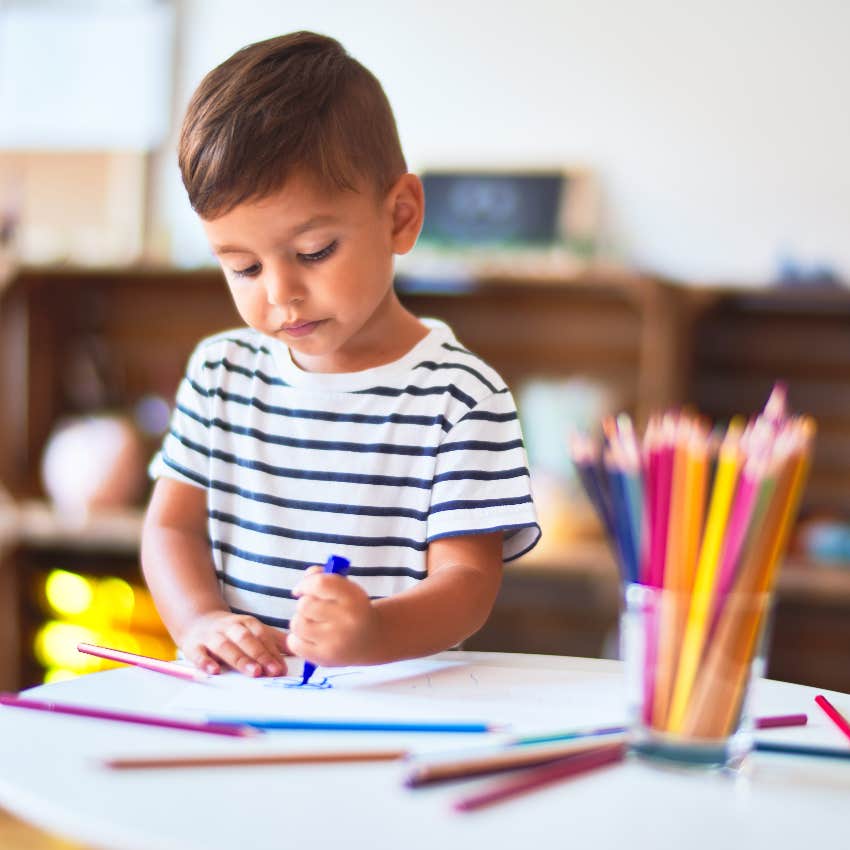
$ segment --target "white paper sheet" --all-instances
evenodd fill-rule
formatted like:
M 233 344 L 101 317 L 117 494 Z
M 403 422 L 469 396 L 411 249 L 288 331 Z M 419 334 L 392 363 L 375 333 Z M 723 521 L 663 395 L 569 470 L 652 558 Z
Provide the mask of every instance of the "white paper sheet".
M 480 722 L 506 726 L 506 731 L 523 734 L 575 725 L 610 725 L 624 721 L 624 702 L 620 687 L 611 687 L 612 674 L 574 671 L 566 674 L 552 669 L 452 660 L 444 655 L 371 667 L 319 668 L 308 685 L 300 688 L 301 661 L 290 659 L 287 677 L 250 679 L 234 672 L 211 678 L 209 684 L 185 684 L 164 708 L 168 713 L 197 717 L 279 719 L 285 718 L 422 722 Z

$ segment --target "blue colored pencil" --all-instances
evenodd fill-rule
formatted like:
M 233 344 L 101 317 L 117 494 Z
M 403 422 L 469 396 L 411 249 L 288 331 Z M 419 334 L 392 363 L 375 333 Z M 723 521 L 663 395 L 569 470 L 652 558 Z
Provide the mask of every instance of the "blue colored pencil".
M 810 745 L 778 743 L 763 741 L 756 741 L 754 745 L 754 751 L 778 754 L 785 754 L 829 758 L 844 760 L 850 760 L 850 748 L 829 747 Z
M 208 718 L 208 722 L 220 725 L 231 725 L 269 730 L 339 731 L 391 732 L 454 733 L 483 733 L 498 731 L 500 727 L 480 722 L 427 722 L 407 721 L 316 719 L 278 718 L 244 718 L 223 717 L 216 719 Z
M 636 582 L 638 578 L 638 561 L 637 546 L 633 536 L 633 524 L 631 518 L 631 508 L 624 474 L 613 460 L 608 467 L 608 472 L 610 479 L 614 526 L 622 561 L 621 568 L 622 577 L 625 582 Z

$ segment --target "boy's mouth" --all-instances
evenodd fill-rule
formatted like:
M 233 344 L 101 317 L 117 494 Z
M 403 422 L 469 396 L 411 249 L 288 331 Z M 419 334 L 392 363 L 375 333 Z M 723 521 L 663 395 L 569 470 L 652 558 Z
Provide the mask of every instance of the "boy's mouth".
M 320 324 L 322 320 L 314 321 L 301 321 L 282 326 L 280 330 L 292 337 L 302 337 L 310 334 Z

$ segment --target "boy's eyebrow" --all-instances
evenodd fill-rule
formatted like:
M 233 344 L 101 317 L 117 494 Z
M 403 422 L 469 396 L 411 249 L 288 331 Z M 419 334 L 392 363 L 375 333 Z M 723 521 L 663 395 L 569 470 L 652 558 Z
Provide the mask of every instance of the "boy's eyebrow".
M 335 223 L 337 222 L 337 217 L 328 214 L 314 216 L 302 223 L 292 228 L 289 233 L 290 237 L 294 237 L 313 229 Z M 238 246 L 226 244 L 221 246 L 213 246 L 213 250 L 215 254 L 240 253 L 248 253 L 247 249 Z

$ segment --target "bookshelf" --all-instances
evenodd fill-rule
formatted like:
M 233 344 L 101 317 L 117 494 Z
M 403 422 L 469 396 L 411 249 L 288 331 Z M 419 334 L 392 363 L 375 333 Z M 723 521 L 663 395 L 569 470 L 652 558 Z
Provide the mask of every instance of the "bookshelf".
M 850 398 L 842 385 L 850 370 L 849 293 L 756 291 L 722 287 L 698 291 L 646 276 L 601 267 L 566 276 L 497 270 L 461 287 L 422 288 L 400 276 L 400 296 L 416 314 L 440 317 L 450 323 L 464 344 L 484 357 L 514 386 L 528 377 L 585 376 L 611 387 L 621 406 L 642 423 L 652 409 L 689 402 L 716 419 L 760 407 L 774 378 L 788 378 L 793 407 L 811 412 L 822 425 L 806 505 L 813 510 L 846 511 L 850 497 Z M 39 463 L 48 434 L 59 419 L 75 411 L 67 368 L 89 345 L 106 354 L 110 369 L 104 380 L 111 405 L 126 408 L 149 392 L 171 399 L 189 354 L 200 337 L 240 323 L 218 270 L 184 272 L 166 268 L 88 269 L 21 270 L 0 296 L 0 476 L 15 501 L 0 512 L 0 624 L 0 687 L 13 688 L 34 683 L 39 672 L 27 649 L 37 612 L 27 603 L 27 576 L 48 564 L 76 565 L 93 573 L 114 568 L 139 577 L 137 558 L 142 506 L 138 505 L 76 525 L 63 519 L 46 503 L 39 479 Z M 587 655 L 611 652 L 618 602 L 616 575 L 611 556 L 602 540 L 590 537 L 546 546 L 506 570 L 502 592 L 488 624 L 466 644 L 468 648 Z M 850 572 L 791 560 L 781 572 L 769 674 L 779 678 L 850 691 Z

